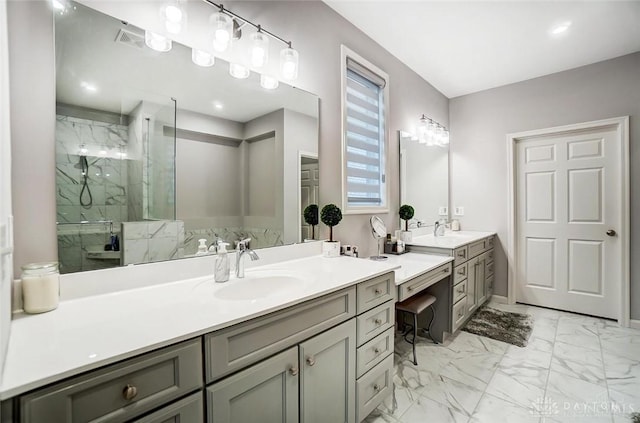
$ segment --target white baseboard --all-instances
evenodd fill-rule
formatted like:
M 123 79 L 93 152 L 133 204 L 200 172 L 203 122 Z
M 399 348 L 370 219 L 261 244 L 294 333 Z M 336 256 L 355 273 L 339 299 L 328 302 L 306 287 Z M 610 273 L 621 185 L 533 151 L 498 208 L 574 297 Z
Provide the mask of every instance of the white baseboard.
M 508 299 L 506 296 L 492 295 L 491 300 L 493 302 L 500 304 L 508 304 Z
M 640 320 L 636 320 L 632 319 L 629 322 L 629 324 L 630 328 L 639 329 L 640 329 Z

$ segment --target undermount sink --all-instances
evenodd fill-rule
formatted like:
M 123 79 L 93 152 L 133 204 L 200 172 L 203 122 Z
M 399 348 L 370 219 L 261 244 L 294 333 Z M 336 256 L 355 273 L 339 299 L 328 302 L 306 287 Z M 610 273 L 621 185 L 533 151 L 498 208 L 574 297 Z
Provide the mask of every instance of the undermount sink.
M 246 271 L 244 278 L 236 278 L 232 277 L 229 281 L 218 285 L 223 285 L 213 292 L 213 296 L 218 299 L 236 301 L 265 299 L 266 298 L 274 297 L 304 289 L 311 283 L 311 278 L 307 277 L 303 275 L 290 272 L 252 270 L 254 271 Z

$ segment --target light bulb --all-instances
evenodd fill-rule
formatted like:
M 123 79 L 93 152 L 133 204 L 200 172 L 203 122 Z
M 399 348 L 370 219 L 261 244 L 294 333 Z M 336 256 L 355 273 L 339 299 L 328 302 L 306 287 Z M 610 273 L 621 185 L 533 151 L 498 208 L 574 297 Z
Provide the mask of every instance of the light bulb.
M 279 86 L 279 82 L 276 78 L 266 75 L 261 75 L 260 80 L 260 84 L 263 88 L 268 89 L 270 90 L 275 89 Z
M 88 153 L 88 149 L 87 149 L 85 144 L 81 144 L 80 147 L 79 151 L 81 155 L 86 155 Z
M 231 17 L 225 13 L 219 12 L 211 15 L 210 22 L 213 28 L 213 46 L 216 51 L 222 52 L 226 50 L 229 46 L 232 34 L 233 24 Z
M 294 80 L 298 77 L 298 72 L 299 56 L 297 51 L 289 47 L 281 50 L 280 55 L 280 65 L 282 77 L 287 80 Z
M 234 77 L 239 79 L 243 79 L 248 78 L 250 74 L 250 70 L 246 67 L 238 64 L 230 63 L 229 70 L 230 75 Z
M 250 55 L 251 65 L 255 68 L 261 68 L 266 65 L 268 60 L 269 44 L 269 40 L 267 35 L 259 31 L 251 35 L 251 40 Z
M 449 131 L 445 129 L 443 132 L 443 136 L 442 143 L 444 145 L 448 145 L 450 141 L 450 133 Z
M 201 50 L 193 48 L 192 51 L 192 60 L 196 65 L 204 67 L 208 67 L 213 66 L 215 62 L 215 58 L 211 53 Z
M 435 145 L 436 139 L 437 124 L 433 121 L 431 120 L 428 125 L 427 128 L 427 133 L 426 142 L 427 146 L 431 146 Z
M 423 144 L 427 142 L 427 141 L 428 119 L 424 116 L 424 113 L 420 119 L 420 120 L 419 124 L 417 128 L 417 139 L 420 144 Z
M 177 0 L 171 1 L 162 8 L 161 11 L 162 16 L 165 22 L 165 27 L 168 32 L 173 34 L 177 34 L 181 32 L 182 27 L 186 20 L 186 14 L 180 4 Z
M 145 30 L 145 44 L 150 48 L 156 51 L 162 52 L 166 52 L 172 49 L 172 41 L 168 38 L 156 33 L 149 31 Z
M 66 6 L 64 2 L 60 0 L 52 0 L 52 7 L 56 10 L 63 12 L 66 10 Z

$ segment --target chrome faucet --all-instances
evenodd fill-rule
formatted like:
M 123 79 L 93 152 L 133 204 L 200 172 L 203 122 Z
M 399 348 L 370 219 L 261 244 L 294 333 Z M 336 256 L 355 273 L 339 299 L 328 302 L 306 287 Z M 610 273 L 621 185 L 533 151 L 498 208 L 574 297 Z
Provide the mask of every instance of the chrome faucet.
M 236 278 L 244 278 L 244 264 L 243 257 L 245 253 L 248 254 L 252 261 L 260 259 L 256 252 L 248 248 L 247 243 L 251 241 L 251 238 L 247 238 L 239 241 L 237 245 L 236 260 Z
M 446 222 L 447 221 L 444 220 L 440 221 L 436 221 L 434 225 L 434 237 L 440 236 L 444 236 L 444 232 L 446 226 Z

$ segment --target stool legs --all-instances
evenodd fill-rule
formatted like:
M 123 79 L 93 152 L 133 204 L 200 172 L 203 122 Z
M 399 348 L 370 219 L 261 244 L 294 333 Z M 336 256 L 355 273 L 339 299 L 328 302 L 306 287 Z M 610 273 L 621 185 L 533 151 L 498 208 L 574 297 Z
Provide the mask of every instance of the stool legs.
M 413 313 L 414 320 L 413 333 L 412 343 L 413 355 L 413 364 L 417 366 L 416 349 L 416 345 L 417 329 L 418 325 L 417 318 L 418 317 L 417 313 Z

